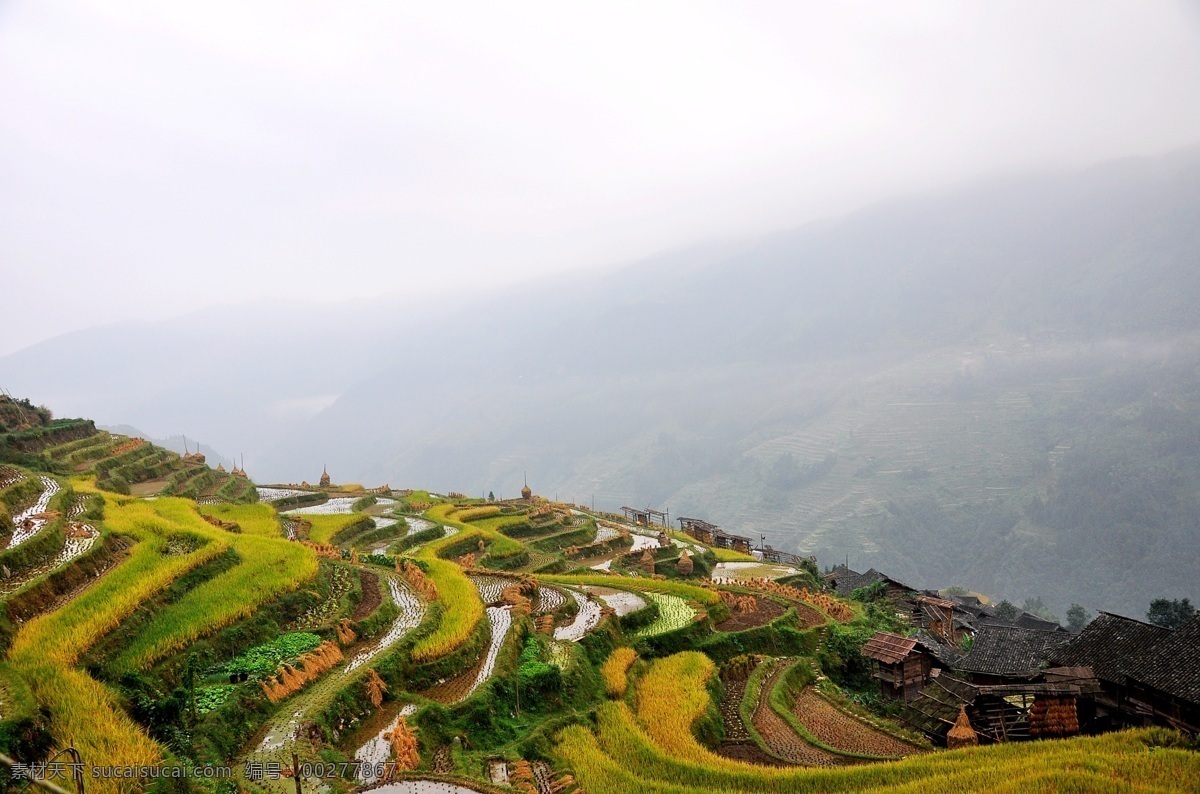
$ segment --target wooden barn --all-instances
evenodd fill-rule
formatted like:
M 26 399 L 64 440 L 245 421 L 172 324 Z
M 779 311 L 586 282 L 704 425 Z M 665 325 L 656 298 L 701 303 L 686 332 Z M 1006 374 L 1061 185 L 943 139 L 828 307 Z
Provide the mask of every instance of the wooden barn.
M 878 582 L 884 582 L 888 597 L 894 601 L 900 601 L 914 598 L 920 593 L 916 589 L 873 568 L 864 573 L 859 573 L 845 566 L 838 566 L 824 576 L 826 582 L 840 597 L 849 598 L 854 590 L 873 585 Z
M 678 520 L 682 531 L 702 543 L 708 545 L 714 545 L 714 533 L 719 531 L 719 527 L 706 521 L 694 518 L 681 517 L 676 520 Z
M 621 510 L 625 517 L 636 525 L 649 527 L 653 524 L 657 524 L 661 526 L 666 526 L 668 517 L 666 511 L 661 511 L 648 507 L 643 509 L 627 507 L 622 507 Z
M 789 552 L 778 550 L 768 544 L 763 546 L 761 550 L 762 560 L 765 562 L 784 564 L 799 567 L 804 565 L 806 561 L 816 562 L 815 556 L 806 558 L 800 556 Z
M 752 539 L 748 537 L 727 533 L 718 526 L 700 519 L 690 518 L 679 518 L 681 530 L 701 543 L 718 548 L 730 549 L 749 554 L 752 549 Z
M 933 676 L 917 698 L 907 703 L 901 713 L 901 719 L 911 727 L 924 733 L 934 742 L 945 745 L 964 746 L 971 743 L 964 730 L 969 727 L 981 744 L 1076 735 L 1080 732 L 1079 707 L 1081 702 L 1087 705 L 1100 687 L 1088 668 L 1063 668 L 1046 671 L 1035 681 L 993 685 L 978 685 L 950 673 L 942 672 Z M 957 730 L 957 736 L 950 737 L 952 730 Z
M 935 661 L 933 654 L 916 638 L 902 636 L 887 632 L 879 632 L 861 648 L 861 654 L 873 660 L 876 668 L 873 678 L 878 679 L 882 694 L 897 700 L 908 701 L 915 699 L 930 678 Z
M 955 603 L 946 599 L 934 596 L 925 595 L 916 598 L 918 613 L 914 622 L 928 630 L 931 635 L 952 646 L 956 646 L 967 632 Z

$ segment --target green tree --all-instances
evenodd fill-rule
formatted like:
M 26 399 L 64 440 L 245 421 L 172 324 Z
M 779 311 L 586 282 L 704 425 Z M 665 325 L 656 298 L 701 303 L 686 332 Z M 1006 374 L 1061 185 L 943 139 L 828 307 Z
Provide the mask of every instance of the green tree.
M 994 609 L 996 616 L 1006 620 L 1012 620 L 1016 618 L 1019 612 L 1015 605 L 1005 599 L 998 603 Z
M 1032 598 L 1027 598 L 1022 606 L 1023 610 L 1056 623 L 1060 622 L 1057 617 L 1050 610 L 1040 597 L 1034 597 Z
M 1196 610 L 1187 597 L 1181 600 L 1173 599 L 1159 598 L 1153 600 L 1147 613 L 1147 620 L 1152 624 L 1171 629 L 1177 629 L 1189 621 L 1195 614 Z
M 1067 627 L 1071 632 L 1078 633 L 1091 621 L 1091 614 L 1082 606 L 1076 603 L 1072 603 L 1066 614 L 1067 616 Z

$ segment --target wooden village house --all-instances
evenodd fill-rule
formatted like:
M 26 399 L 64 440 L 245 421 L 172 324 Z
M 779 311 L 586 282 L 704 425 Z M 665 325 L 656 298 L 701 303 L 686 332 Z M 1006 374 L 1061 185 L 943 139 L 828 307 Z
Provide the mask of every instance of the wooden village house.
M 978 684 L 970 682 L 962 674 L 940 671 L 933 675 L 918 697 L 906 704 L 900 715 L 902 721 L 925 734 L 934 742 L 948 746 L 962 746 L 973 743 L 964 733 L 968 727 L 975 733 L 975 742 L 996 743 L 1031 739 L 1072 736 L 1080 732 L 1079 704 L 1089 704 L 1100 687 L 1088 668 L 1055 668 L 1040 672 L 1036 680 L 1005 684 Z
M 956 668 L 968 674 L 972 683 L 983 684 L 1005 684 L 1029 681 L 1038 677 L 1055 651 L 1070 639 L 1071 634 L 1037 629 L 1025 629 L 1017 626 L 985 625 L 979 627 L 974 634 L 971 648 Z
M 1083 631 L 1054 653 L 1053 660 L 1056 664 L 1090 666 L 1099 681 L 1101 690 L 1096 698 L 1095 729 L 1102 730 L 1143 725 L 1163 725 L 1194 734 L 1200 732 L 1200 614 L 1176 631 L 1111 613 L 1101 612 Z
M 905 637 L 887 632 L 879 632 L 861 648 L 861 654 L 873 660 L 875 665 L 874 679 L 878 679 L 882 695 L 906 702 L 916 698 L 929 679 L 936 660 L 933 654 L 916 637 Z
M 826 582 L 841 598 L 849 598 L 854 591 L 881 582 L 885 583 L 887 597 L 896 602 L 914 599 L 920 591 L 873 568 L 864 573 L 856 572 L 841 564 L 824 576 Z
M 700 519 L 682 517 L 678 519 L 681 530 L 701 543 L 717 548 L 730 549 L 748 554 L 752 552 L 753 542 L 751 538 L 726 532 L 718 526 Z

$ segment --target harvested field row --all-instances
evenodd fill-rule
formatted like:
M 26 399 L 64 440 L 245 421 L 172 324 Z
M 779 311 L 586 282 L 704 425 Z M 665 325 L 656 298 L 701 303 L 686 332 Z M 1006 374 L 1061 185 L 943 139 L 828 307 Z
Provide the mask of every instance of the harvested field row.
M 714 627 L 719 632 L 734 632 L 762 626 L 781 616 L 786 612 L 786 608 L 772 599 L 754 595 L 733 597 L 730 601 L 730 616 Z M 726 596 L 731 595 L 722 591 Z
M 846 763 L 847 759 L 811 744 L 795 733 L 785 720 L 770 707 L 769 694 L 779 682 L 780 678 L 787 668 L 786 664 L 776 663 L 775 667 L 763 681 L 752 719 L 754 726 L 772 753 L 792 763 L 803 766 L 839 766 Z
M 329 582 L 329 594 L 325 600 L 311 608 L 295 621 L 292 628 L 296 630 L 311 630 L 330 623 L 337 615 L 341 605 L 341 599 L 349 593 L 352 588 L 351 578 L 352 574 L 351 570 L 343 566 L 335 565 L 331 572 Z M 378 586 L 375 593 L 378 597 Z
M 359 570 L 362 598 L 355 608 L 351 616 L 352 621 L 359 621 L 372 614 L 382 601 L 382 596 L 378 582 L 378 575 L 369 571 Z
M 744 676 L 724 681 L 725 687 L 721 702 L 719 706 L 723 722 L 726 741 L 735 742 L 747 742 L 752 741 L 752 736 L 746 727 L 741 715 L 741 706 L 745 695 L 748 678 Z
M 792 707 L 792 711 L 808 731 L 826 746 L 845 752 L 882 757 L 902 757 L 920 752 L 919 748 L 872 727 L 835 707 L 810 686 L 803 689 Z

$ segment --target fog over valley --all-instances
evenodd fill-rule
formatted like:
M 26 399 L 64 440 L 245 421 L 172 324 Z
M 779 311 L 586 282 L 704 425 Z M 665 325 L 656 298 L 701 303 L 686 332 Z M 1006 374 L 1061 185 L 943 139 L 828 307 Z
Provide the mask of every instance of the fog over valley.
M 514 496 L 526 475 L 540 494 L 605 509 L 646 505 L 706 519 L 833 565 L 874 566 L 919 586 L 967 584 L 997 595 L 1136 612 L 1152 596 L 1192 588 L 1198 526 L 1195 387 L 1200 111 L 1200 15 L 1190 3 L 1137 4 L 923 4 L 919 12 L 880 3 L 578 9 L 536 4 L 519 11 L 379 8 L 344 13 L 302 3 L 284 21 L 265 7 L 219 4 L 210 8 L 7 5 L 1 13 L 4 179 L 6 319 L 0 339 L 0 387 L 50 408 L 181 445 L 185 436 L 261 482 L 313 482 L 324 466 L 344 481 Z
M 0 789 L 136 794 L 708 794 L 1078 791 L 1190 792 L 1200 778 L 1200 5 L 1192 0 L 842 0 L 511 2 L 8 0 L 0 15 Z

